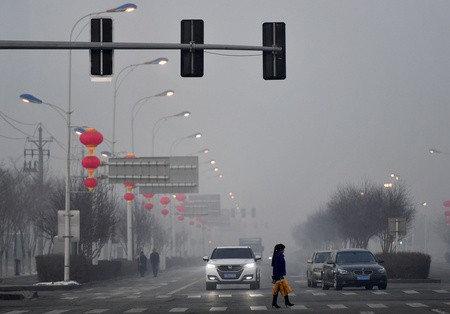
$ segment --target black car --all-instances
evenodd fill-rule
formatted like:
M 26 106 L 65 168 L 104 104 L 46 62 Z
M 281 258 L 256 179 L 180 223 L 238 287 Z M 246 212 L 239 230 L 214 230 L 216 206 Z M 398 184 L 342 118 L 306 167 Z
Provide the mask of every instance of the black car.
M 336 290 L 340 290 L 344 287 L 360 287 L 364 286 L 367 290 L 371 290 L 376 285 L 380 291 L 387 288 L 387 276 L 385 268 L 378 264 L 384 262 L 380 260 L 377 261 L 373 254 L 368 250 L 364 249 L 340 249 L 342 250 L 333 251 L 330 257 L 323 266 L 322 289 L 327 291 L 330 287 L 334 287 Z

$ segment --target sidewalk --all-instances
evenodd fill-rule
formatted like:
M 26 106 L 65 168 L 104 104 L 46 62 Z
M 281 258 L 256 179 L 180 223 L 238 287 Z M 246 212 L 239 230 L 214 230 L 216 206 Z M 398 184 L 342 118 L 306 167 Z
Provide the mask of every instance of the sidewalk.
M 0 278 L 0 292 L 23 291 L 38 291 L 61 290 L 69 290 L 78 288 L 82 285 L 35 285 L 39 283 L 38 278 L 36 274 L 32 275 L 22 275 L 4 278 Z

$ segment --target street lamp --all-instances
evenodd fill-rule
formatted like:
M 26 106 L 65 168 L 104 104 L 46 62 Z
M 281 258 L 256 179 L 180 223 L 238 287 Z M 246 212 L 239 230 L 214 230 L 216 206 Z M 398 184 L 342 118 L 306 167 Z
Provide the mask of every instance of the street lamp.
M 177 144 L 183 140 L 186 139 L 193 138 L 198 139 L 202 137 L 202 134 L 200 133 L 194 133 L 194 134 L 187 136 L 176 139 L 172 144 L 170 148 L 170 156 L 174 155 L 173 154 L 173 150 L 176 144 Z
M 119 88 L 126 78 L 136 67 L 144 65 L 163 65 L 169 62 L 167 58 L 160 57 L 146 62 L 136 64 L 132 64 L 125 67 L 120 71 L 116 77 L 114 85 L 113 111 L 112 142 L 112 153 L 115 154 L 115 146 L 116 140 L 115 136 L 116 130 L 115 132 L 116 126 L 116 117 L 117 97 L 117 93 Z M 119 81 L 121 74 L 123 74 L 125 70 L 129 70 L 123 78 L 123 79 Z M 164 96 L 169 96 L 168 94 Z M 172 93 L 173 95 L 173 90 Z M 159 95 L 162 96 L 164 95 Z
M 172 90 L 167 90 L 165 91 L 155 95 L 149 96 L 142 98 L 135 103 L 132 109 L 131 116 L 131 124 L 132 144 L 132 152 L 134 155 L 135 150 L 134 149 L 134 120 L 139 111 L 142 107 L 150 98 L 166 96 L 167 97 L 174 95 L 174 91 Z M 140 106 L 135 113 L 136 106 L 141 102 L 142 102 Z
M 171 118 L 180 117 L 189 117 L 191 113 L 188 111 L 184 111 L 177 114 L 163 117 L 156 121 L 153 127 L 152 132 L 152 156 L 154 156 L 155 139 L 157 131 L 158 131 L 162 124 L 162 122 L 164 122 Z
M 34 96 L 29 94 L 21 94 L 20 97 L 22 101 L 27 103 L 42 104 L 48 105 L 62 116 L 66 122 L 67 126 L 67 143 L 66 170 L 65 198 L 65 233 L 64 238 L 65 242 L 64 249 L 64 281 L 70 281 L 70 174 L 70 154 L 71 132 L 71 111 L 65 111 L 59 107 L 45 102 Z

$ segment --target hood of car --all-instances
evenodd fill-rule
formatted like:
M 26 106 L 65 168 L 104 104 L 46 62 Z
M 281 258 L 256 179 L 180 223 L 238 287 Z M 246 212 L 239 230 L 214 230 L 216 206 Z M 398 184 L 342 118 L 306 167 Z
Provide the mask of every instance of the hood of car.
M 358 269 L 359 270 L 363 269 L 370 270 L 377 270 L 383 268 L 382 266 L 376 263 L 353 263 L 349 264 L 337 264 L 336 267 L 341 268 L 347 270 L 354 270 Z
M 209 262 L 208 263 L 216 265 L 243 265 L 256 262 L 253 260 L 255 259 L 245 259 L 232 258 L 228 259 L 215 259 L 209 260 Z

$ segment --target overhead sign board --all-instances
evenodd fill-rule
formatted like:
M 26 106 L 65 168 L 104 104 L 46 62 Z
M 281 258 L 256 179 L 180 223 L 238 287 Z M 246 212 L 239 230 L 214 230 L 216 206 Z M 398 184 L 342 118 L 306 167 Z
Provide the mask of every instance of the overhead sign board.
M 198 193 L 198 156 L 177 156 L 173 157 L 152 157 L 130 158 L 111 158 L 108 163 L 108 177 L 110 183 L 116 183 L 135 182 L 139 190 L 139 194 L 150 193 Z
M 193 195 L 189 195 L 184 205 L 185 207 L 185 213 L 184 211 L 185 216 L 216 216 L 216 217 L 220 216 L 220 194 L 195 194 Z

